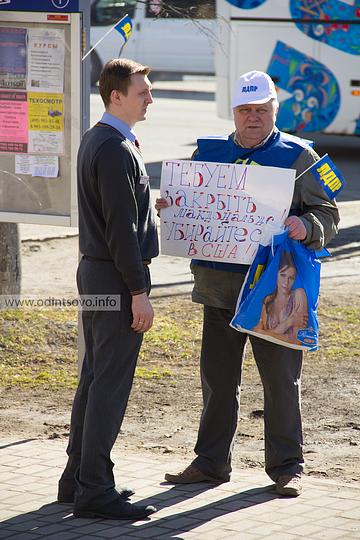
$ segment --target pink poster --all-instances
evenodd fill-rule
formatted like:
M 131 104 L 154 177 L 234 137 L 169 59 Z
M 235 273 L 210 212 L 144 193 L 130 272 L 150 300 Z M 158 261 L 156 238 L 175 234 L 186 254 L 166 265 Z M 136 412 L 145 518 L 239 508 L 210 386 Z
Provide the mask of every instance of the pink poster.
M 21 153 L 26 153 L 28 148 L 28 105 L 26 92 L 14 91 L 0 91 L 0 152 Z

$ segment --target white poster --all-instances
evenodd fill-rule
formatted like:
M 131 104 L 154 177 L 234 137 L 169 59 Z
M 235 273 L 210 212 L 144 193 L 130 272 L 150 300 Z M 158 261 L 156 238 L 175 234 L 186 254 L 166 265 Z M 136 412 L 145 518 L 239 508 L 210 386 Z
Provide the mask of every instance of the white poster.
M 211 261 L 247 264 L 252 262 L 259 244 L 264 238 L 267 228 L 280 227 L 288 216 L 293 194 L 296 170 L 290 169 L 250 165 L 243 165 L 181 160 L 163 161 L 161 177 L 161 196 L 167 199 L 171 207 L 161 210 L 161 247 L 164 254 Z
M 64 140 L 62 131 L 58 132 L 42 131 L 29 131 L 28 152 L 31 153 L 56 154 L 63 154 L 64 148 Z
M 34 176 L 50 178 L 54 178 L 58 177 L 59 167 L 59 160 L 58 156 L 43 156 L 25 154 L 15 155 L 15 174 L 25 174 Z
M 28 58 L 27 91 L 41 92 L 63 93 L 64 77 L 65 38 L 63 29 L 30 28 L 28 31 Z

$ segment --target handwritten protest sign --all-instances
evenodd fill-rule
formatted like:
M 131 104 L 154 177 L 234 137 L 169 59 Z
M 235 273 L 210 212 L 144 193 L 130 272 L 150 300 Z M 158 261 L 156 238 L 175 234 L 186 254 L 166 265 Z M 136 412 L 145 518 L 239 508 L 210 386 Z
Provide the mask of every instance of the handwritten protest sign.
M 171 207 L 161 210 L 161 239 L 162 253 L 210 261 L 250 264 L 254 257 L 259 243 L 264 237 L 266 227 L 282 225 L 288 214 L 293 194 L 296 170 L 272 167 L 178 160 L 163 161 L 161 177 L 161 196 L 167 200 Z

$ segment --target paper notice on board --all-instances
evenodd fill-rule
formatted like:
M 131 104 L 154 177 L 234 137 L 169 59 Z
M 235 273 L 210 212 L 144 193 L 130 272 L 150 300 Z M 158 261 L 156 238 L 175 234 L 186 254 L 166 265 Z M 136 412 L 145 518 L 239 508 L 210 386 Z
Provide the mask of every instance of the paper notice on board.
M 63 132 L 53 132 L 29 131 L 28 152 L 34 153 L 49 154 L 63 154 L 64 143 L 63 138 Z
M 25 92 L 13 90 L 4 91 L 0 91 L 0 152 L 15 153 L 28 152 L 28 107 L 27 96 Z
M 29 92 L 28 97 L 29 109 L 28 122 L 29 131 L 28 133 L 29 141 L 28 152 L 38 153 L 63 154 L 63 134 L 64 130 L 63 113 L 63 94 Z
M 22 155 L 15 155 L 15 174 L 25 174 L 39 177 L 54 178 L 58 177 L 59 167 L 59 161 L 58 156 L 44 156 Z
M 64 127 L 63 122 L 63 94 L 28 92 L 29 118 L 28 127 L 30 131 L 63 131 Z
M 21 174 L 30 175 L 31 173 L 31 167 L 30 158 L 32 157 L 27 154 L 22 154 L 18 155 L 19 154 L 15 155 L 15 174 Z
M 32 161 L 31 172 L 32 176 L 37 176 L 41 177 L 54 178 L 58 176 L 59 166 L 59 160 L 58 156 L 32 156 Z
M 17 27 L 0 27 L 0 88 L 10 89 L 25 90 L 26 88 L 26 29 Z
M 63 93 L 64 79 L 65 38 L 64 29 L 57 29 L 31 28 L 28 31 L 28 55 L 27 91 Z

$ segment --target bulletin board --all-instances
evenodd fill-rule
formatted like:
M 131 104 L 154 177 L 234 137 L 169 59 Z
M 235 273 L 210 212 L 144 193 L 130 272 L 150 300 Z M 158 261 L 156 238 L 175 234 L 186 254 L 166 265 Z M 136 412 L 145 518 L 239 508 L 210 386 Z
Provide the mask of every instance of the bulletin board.
M 77 225 L 76 176 L 76 156 L 80 141 L 82 128 L 82 115 L 81 13 L 54 14 L 47 12 L 14 12 L 1 10 L 0 25 L 0 221 L 73 226 Z

